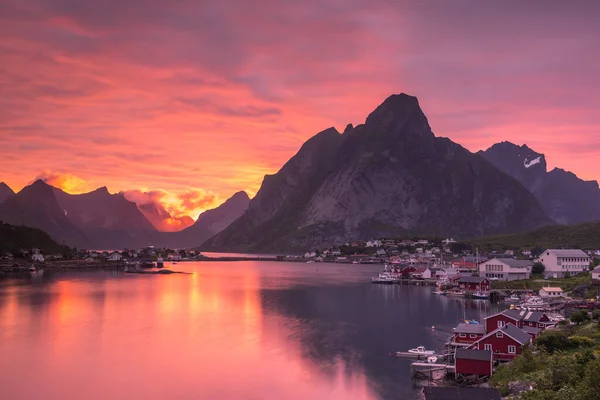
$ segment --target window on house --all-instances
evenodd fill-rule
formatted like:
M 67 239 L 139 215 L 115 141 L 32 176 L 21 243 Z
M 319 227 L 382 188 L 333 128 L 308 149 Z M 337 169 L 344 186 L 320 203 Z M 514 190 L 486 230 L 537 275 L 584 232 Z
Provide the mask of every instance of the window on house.
M 475 338 L 478 336 L 475 334 L 470 334 L 470 338 Z
M 502 328 L 505 324 L 505 322 L 503 321 L 498 321 L 497 324 L 498 328 Z
M 509 345 L 508 348 L 508 352 L 511 354 L 515 354 L 516 352 L 516 346 L 512 345 Z
M 492 344 L 485 344 L 484 346 L 484 350 L 492 351 Z
M 503 333 L 501 332 L 497 332 L 496 335 L 497 338 L 503 338 Z
M 460 332 L 459 337 L 466 337 L 466 334 L 465 333 L 461 333 Z

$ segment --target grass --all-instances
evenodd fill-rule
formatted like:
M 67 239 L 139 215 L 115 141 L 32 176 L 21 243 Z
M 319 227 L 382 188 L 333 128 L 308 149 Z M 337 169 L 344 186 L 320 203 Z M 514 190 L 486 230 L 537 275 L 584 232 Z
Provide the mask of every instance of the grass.
M 538 290 L 545 286 L 559 287 L 563 289 L 563 291 L 569 291 L 580 285 L 591 282 L 591 277 L 589 273 L 584 273 L 567 278 L 560 278 L 544 280 L 544 274 L 536 274 L 532 275 L 531 279 L 512 281 L 492 281 L 492 289 L 523 289 Z
M 491 236 L 476 238 L 468 241 L 483 250 L 494 250 L 523 249 L 528 250 L 537 247 L 544 248 L 567 248 L 600 249 L 600 222 L 594 222 L 574 225 L 560 225 L 548 226 L 520 234 L 512 234 Z

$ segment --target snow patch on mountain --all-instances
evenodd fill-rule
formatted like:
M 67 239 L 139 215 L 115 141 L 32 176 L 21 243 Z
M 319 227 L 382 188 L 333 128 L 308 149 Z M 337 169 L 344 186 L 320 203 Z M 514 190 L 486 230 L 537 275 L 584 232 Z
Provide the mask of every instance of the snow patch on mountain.
M 534 165 L 540 163 L 541 156 L 538 157 L 530 161 L 526 158 L 524 161 L 524 166 L 525 168 L 529 168 Z

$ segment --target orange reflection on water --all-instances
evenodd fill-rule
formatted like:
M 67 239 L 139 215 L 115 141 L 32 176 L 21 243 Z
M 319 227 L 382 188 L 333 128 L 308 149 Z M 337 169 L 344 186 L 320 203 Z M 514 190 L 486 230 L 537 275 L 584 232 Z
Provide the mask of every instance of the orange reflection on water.
M 63 278 L 51 286 L 52 296 L 44 305 L 48 318 L 48 334 L 43 341 L 36 335 L 6 336 L 4 329 L 0 329 L 3 344 L 14 345 L 19 353 L 8 354 L 9 358 L 19 356 L 24 361 L 9 368 L 5 358 L 0 359 L 0 382 L 8 399 L 39 398 L 41 394 L 47 399 L 133 399 L 236 399 L 245 398 L 268 399 L 376 399 L 362 372 L 349 373 L 341 360 L 332 360 L 336 374 L 323 375 L 315 361 L 304 357 L 300 342 L 289 338 L 302 333 L 302 323 L 280 315 L 266 314 L 261 303 L 261 272 L 251 264 L 238 263 L 234 268 L 209 263 L 192 265 L 196 273 L 183 275 L 105 277 L 87 281 Z M 5 328 L 8 320 L 14 320 L 20 332 L 30 332 L 40 321 L 30 313 L 20 313 L 17 322 L 15 308 L 30 308 L 27 302 L 15 303 L 16 295 L 5 297 L 0 307 L 3 318 L 1 328 Z M 36 376 L 36 385 L 16 384 L 26 376 Z

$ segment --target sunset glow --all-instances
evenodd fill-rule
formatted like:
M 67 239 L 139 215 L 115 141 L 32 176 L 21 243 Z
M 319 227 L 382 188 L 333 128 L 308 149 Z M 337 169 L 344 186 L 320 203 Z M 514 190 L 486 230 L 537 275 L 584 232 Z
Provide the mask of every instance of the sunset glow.
M 600 68 L 597 27 L 600 6 L 591 3 L 585 9 L 566 2 L 462 2 L 463 8 L 442 0 L 424 3 L 330 0 L 315 2 L 248 1 L 234 0 L 216 2 L 107 0 L 102 2 L 42 0 L 5 0 L 0 8 L 0 72 L 0 113 L 1 179 L 18 191 L 38 176 L 72 194 L 107 186 L 110 192 L 133 191 L 157 193 L 156 198 L 174 217 L 193 216 L 216 206 L 241 189 L 254 196 L 265 174 L 275 173 L 310 136 L 332 125 L 342 132 L 347 123 L 358 124 L 390 94 L 404 92 L 417 96 L 436 135 L 448 137 L 475 152 L 505 139 L 546 154 L 549 166 L 570 170 L 583 179 L 600 179 L 597 160 L 600 155 L 600 96 L 597 73 Z

